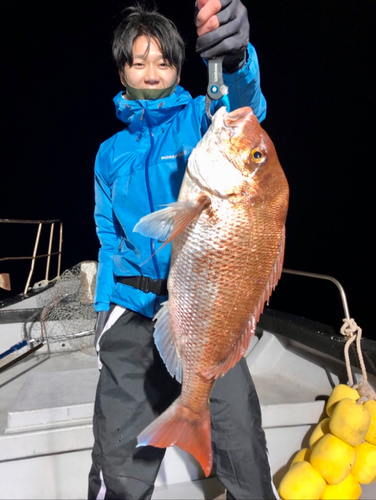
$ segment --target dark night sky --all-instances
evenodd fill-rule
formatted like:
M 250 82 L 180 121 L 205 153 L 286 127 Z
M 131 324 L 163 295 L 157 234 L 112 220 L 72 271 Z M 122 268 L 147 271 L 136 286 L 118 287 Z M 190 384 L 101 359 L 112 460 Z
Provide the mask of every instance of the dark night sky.
M 268 116 L 262 124 L 273 140 L 290 185 L 291 197 L 287 226 L 287 242 L 285 267 L 331 275 L 342 281 L 348 296 L 350 312 L 367 336 L 376 339 L 372 315 L 374 292 L 374 242 L 375 191 L 373 178 L 375 133 L 376 44 L 375 39 L 376 2 L 372 0 L 247 1 L 251 28 L 250 38 L 259 55 L 262 88 L 268 103 Z M 98 247 L 93 219 L 93 163 L 99 144 L 123 126 L 115 117 L 112 98 L 121 88 L 115 65 L 111 58 L 111 32 L 117 23 L 119 11 L 131 2 L 118 0 L 88 0 L 53 2 L 46 0 L 0 0 L 2 62 L 2 125 L 0 218 L 62 219 L 64 224 L 63 269 L 84 260 L 96 259 Z M 338 293 L 332 284 L 284 275 L 271 301 L 271 306 L 331 324 L 338 329 L 343 317 Z M 195 96 L 206 91 L 206 69 L 194 50 L 193 1 L 156 0 L 160 10 L 176 23 L 187 44 L 187 59 L 182 76 L 182 85 Z M 1 235 L 0 257 L 8 250 L 10 237 Z M 16 238 L 30 248 L 31 244 L 20 236 Z

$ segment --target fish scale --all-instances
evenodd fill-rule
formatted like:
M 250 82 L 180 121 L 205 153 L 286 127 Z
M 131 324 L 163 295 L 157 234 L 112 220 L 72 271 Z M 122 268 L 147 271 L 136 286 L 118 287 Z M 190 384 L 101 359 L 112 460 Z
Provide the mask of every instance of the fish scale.
M 249 307 L 241 307 L 235 312 L 230 301 L 237 291 L 238 277 L 231 272 L 239 268 L 239 262 L 244 262 L 249 245 L 232 245 L 230 259 L 224 264 L 216 244 L 219 239 L 214 231 L 203 231 L 200 222 L 196 222 L 195 232 L 201 235 L 200 239 L 188 232 L 177 237 L 172 260 L 172 271 L 169 278 L 169 286 L 179 300 L 174 301 L 171 297 L 170 312 L 174 331 L 179 332 L 176 336 L 177 349 L 184 360 L 183 370 L 185 382 L 182 393 L 182 403 L 187 402 L 192 411 L 202 410 L 206 405 L 215 380 L 207 380 L 203 375 L 197 374 L 195 367 L 200 363 L 203 367 L 215 365 L 222 361 L 237 339 L 237 330 L 245 330 L 245 324 L 249 316 Z M 185 290 L 187 282 L 189 282 L 190 295 L 195 297 L 195 303 L 191 300 L 181 301 L 182 289 Z M 208 246 L 208 240 L 204 237 L 208 232 L 211 236 L 213 244 Z M 232 231 L 237 235 L 237 225 L 232 224 Z M 187 259 L 191 254 L 196 256 L 195 260 Z M 223 231 L 230 234 L 228 224 Z M 208 290 L 208 282 L 216 285 Z M 230 279 L 233 284 L 230 288 L 227 283 Z M 225 354 L 222 339 L 226 341 Z M 226 325 L 230 317 L 231 325 Z M 216 335 L 209 335 L 213 330 Z M 176 254 L 176 264 L 173 263 Z M 209 261 L 212 265 L 208 266 Z
M 206 475 L 210 474 L 212 463 L 209 397 L 216 380 L 234 366 L 245 354 L 261 313 L 281 275 L 284 250 L 285 230 L 289 191 L 287 182 L 271 141 L 250 108 L 243 108 L 227 114 L 223 107 L 214 115 L 211 127 L 191 154 L 177 203 L 143 218 L 134 229 L 151 238 L 160 238 L 169 229 L 165 244 L 172 241 L 171 269 L 168 281 L 169 303 L 158 313 L 154 336 L 156 344 L 170 373 L 178 378 L 182 375 L 182 395 L 156 420 L 149 425 L 138 437 L 139 444 L 163 447 L 176 445 L 193 454 L 200 463 Z
M 202 224 L 198 220 L 195 232 L 200 235 L 200 240 L 196 235 L 186 234 L 177 237 L 174 247 L 169 285 L 172 293 L 177 295 L 178 300 L 170 302 L 170 315 L 176 328 L 178 349 L 180 340 L 179 331 L 183 336 L 188 332 L 189 339 L 200 335 L 202 347 L 200 351 L 195 350 L 195 357 L 203 358 L 202 362 L 207 366 L 217 363 L 221 360 L 208 355 L 204 348 L 210 343 L 217 343 L 219 338 L 228 339 L 223 330 L 223 318 L 234 312 L 229 302 L 238 289 L 239 281 L 238 272 L 239 264 L 246 260 L 249 246 L 247 242 L 242 248 L 235 244 L 228 245 L 228 239 L 226 239 L 226 247 L 222 247 L 220 253 L 216 244 L 221 237 L 214 232 L 202 230 Z M 185 287 L 188 276 L 194 276 L 191 280 L 191 292 L 197 302 L 179 300 Z M 237 235 L 236 226 L 231 228 L 228 223 L 223 229 L 229 236 L 233 232 Z M 221 327 L 216 335 L 208 335 L 205 331 L 215 329 Z M 224 262 L 222 253 L 230 255 Z M 208 232 L 212 238 L 210 241 L 205 237 Z M 202 270 L 205 270 L 205 279 L 202 281 Z M 250 310 L 246 307 L 246 317 L 248 318 Z M 197 322 L 202 324 L 201 328 L 197 329 Z M 195 255 L 195 259 L 189 259 L 190 255 Z M 179 309 L 175 309 L 174 304 L 178 304 Z M 223 358 L 222 348 L 219 353 Z

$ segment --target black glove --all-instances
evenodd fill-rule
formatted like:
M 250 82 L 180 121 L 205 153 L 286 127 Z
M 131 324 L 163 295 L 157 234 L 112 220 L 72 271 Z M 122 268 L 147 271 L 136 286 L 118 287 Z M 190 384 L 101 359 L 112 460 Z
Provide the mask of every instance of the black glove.
M 223 66 L 225 70 L 231 73 L 241 68 L 244 64 L 246 60 L 247 48 L 249 37 L 249 24 L 247 10 L 240 0 L 221 0 L 222 10 L 216 14 L 219 21 L 219 27 L 210 32 L 198 37 L 196 44 L 196 51 L 202 58 L 207 59 L 224 55 Z M 198 12 L 197 3 L 196 1 L 195 20 Z
M 106 311 L 101 311 L 97 313 L 97 318 L 95 328 L 95 333 L 94 346 L 96 349 L 97 345 L 97 342 L 104 328 L 110 313 L 110 310 Z

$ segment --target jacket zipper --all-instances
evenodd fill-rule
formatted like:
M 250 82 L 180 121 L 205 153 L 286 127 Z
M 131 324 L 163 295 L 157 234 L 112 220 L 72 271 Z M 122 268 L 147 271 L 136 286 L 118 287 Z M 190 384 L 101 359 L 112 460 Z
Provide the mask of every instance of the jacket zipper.
M 149 151 L 146 158 L 145 167 L 145 179 L 148 197 L 150 210 L 151 213 L 154 212 L 154 207 L 151 190 L 149 174 L 149 162 L 154 144 L 154 135 L 152 129 L 147 127 L 149 131 L 150 137 L 150 146 Z M 150 249 L 155 270 L 157 279 L 160 279 L 160 272 L 157 260 L 154 254 L 156 249 L 155 248 L 155 243 L 153 238 L 150 238 Z M 156 311 L 159 307 L 159 301 L 157 296 L 156 299 Z M 141 119 L 146 115 L 143 113 Z

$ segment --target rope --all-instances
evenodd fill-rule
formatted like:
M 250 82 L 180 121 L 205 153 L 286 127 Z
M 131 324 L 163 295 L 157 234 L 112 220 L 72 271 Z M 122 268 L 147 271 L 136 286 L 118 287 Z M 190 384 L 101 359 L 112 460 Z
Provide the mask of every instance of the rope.
M 340 330 L 341 334 L 348 338 L 345 345 L 344 353 L 349 384 L 352 388 L 357 389 L 361 397 L 356 401 L 360 404 L 369 399 L 376 400 L 376 393 L 368 382 L 368 377 L 361 348 L 361 343 L 362 329 L 358 326 L 353 318 L 344 318 L 343 321 L 344 322 Z M 355 341 L 356 343 L 356 349 L 362 374 L 362 381 L 354 385 L 354 381 L 352 375 L 349 351 L 351 344 Z

